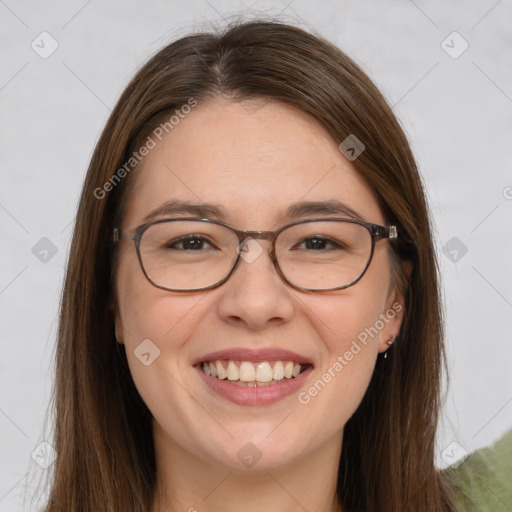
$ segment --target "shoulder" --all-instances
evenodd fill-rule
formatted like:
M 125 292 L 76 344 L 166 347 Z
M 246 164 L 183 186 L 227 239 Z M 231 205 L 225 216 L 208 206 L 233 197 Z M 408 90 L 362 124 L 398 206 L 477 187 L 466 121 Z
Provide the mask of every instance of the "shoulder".
M 447 468 L 441 472 L 446 478 L 453 488 L 455 493 L 456 502 L 461 512 L 512 512 L 512 428 L 491 446 L 477 450 L 469 455 L 465 460 Z

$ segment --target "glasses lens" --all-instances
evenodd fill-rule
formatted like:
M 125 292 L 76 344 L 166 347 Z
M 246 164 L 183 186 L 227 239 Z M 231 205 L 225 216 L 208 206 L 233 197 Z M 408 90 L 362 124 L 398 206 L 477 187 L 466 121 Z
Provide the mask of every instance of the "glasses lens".
M 156 223 L 151 225 L 144 231 L 140 241 L 140 255 L 145 272 L 151 281 L 158 286 L 178 290 L 190 290 L 209 287 L 221 281 L 230 271 L 237 257 L 238 238 L 234 232 L 223 226 L 210 222 L 179 220 Z
M 350 222 L 322 220 L 303 223 L 292 226 L 281 232 L 276 241 L 276 256 L 282 273 L 290 282 L 300 287 L 317 290 L 325 290 L 342 287 L 350 284 L 359 279 L 367 267 L 371 255 L 372 243 L 372 237 L 368 230 L 362 225 Z

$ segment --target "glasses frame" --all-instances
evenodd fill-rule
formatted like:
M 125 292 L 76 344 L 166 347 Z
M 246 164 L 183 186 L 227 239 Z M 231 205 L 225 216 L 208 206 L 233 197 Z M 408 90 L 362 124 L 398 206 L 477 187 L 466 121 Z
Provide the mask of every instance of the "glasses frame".
M 145 276 L 152 285 L 162 290 L 184 293 L 210 290 L 218 287 L 225 283 L 233 273 L 241 259 L 240 254 L 245 246 L 246 241 L 250 238 L 257 240 L 270 240 L 272 244 L 269 255 L 278 273 L 287 284 L 298 290 L 308 292 L 322 292 L 346 289 L 360 281 L 366 272 L 373 258 L 375 243 L 383 239 L 397 239 L 398 231 L 395 225 L 384 226 L 355 219 L 326 217 L 322 218 L 315 217 L 296 221 L 285 225 L 274 231 L 251 231 L 241 230 L 221 221 L 211 219 L 194 217 L 173 217 L 154 220 L 143 224 L 131 230 L 125 230 L 115 227 L 113 231 L 113 244 L 123 239 L 133 240 L 141 268 Z M 227 275 L 216 283 L 207 287 L 190 289 L 174 289 L 159 285 L 152 280 L 147 273 L 142 260 L 140 249 L 141 238 L 146 230 L 152 225 L 172 221 L 196 221 L 211 223 L 226 227 L 237 235 L 241 249 L 237 250 L 237 257 Z M 371 252 L 367 263 L 359 277 L 353 281 L 340 287 L 325 289 L 312 289 L 299 286 L 287 279 L 280 267 L 275 252 L 275 242 L 278 235 L 283 231 L 293 226 L 310 222 L 320 222 L 339 221 L 361 225 L 367 229 L 371 237 Z

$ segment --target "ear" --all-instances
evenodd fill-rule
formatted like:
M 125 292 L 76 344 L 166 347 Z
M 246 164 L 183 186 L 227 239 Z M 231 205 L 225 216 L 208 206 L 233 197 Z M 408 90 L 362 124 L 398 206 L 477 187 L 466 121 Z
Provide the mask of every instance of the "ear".
M 109 302 L 108 309 L 111 314 L 114 320 L 115 334 L 116 341 L 120 344 L 124 344 L 122 323 L 117 302 L 115 298 L 114 298 Z
M 408 286 L 413 267 L 412 262 L 408 261 L 402 261 L 402 272 L 405 279 L 402 287 L 397 284 L 389 291 L 384 310 L 381 315 L 382 320 L 384 325 L 379 334 L 379 346 L 378 351 L 382 353 L 386 351 L 391 346 L 387 343 L 399 334 L 405 311 L 405 302 L 404 295 Z

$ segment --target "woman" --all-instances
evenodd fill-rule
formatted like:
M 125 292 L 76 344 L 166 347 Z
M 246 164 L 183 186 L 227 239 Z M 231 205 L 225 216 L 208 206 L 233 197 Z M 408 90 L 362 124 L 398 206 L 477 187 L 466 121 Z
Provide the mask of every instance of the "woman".
M 455 511 L 454 494 L 448 481 L 434 467 L 435 440 L 440 404 L 440 377 L 445 358 L 437 272 L 427 207 L 420 177 L 403 131 L 381 94 L 356 64 L 328 41 L 286 24 L 259 21 L 232 25 L 222 34 L 197 34 L 182 38 L 161 50 L 137 73 L 120 98 L 97 145 L 86 177 L 76 221 L 62 301 L 57 355 L 55 473 L 47 511 L 188 511 L 272 510 L 416 512 Z

